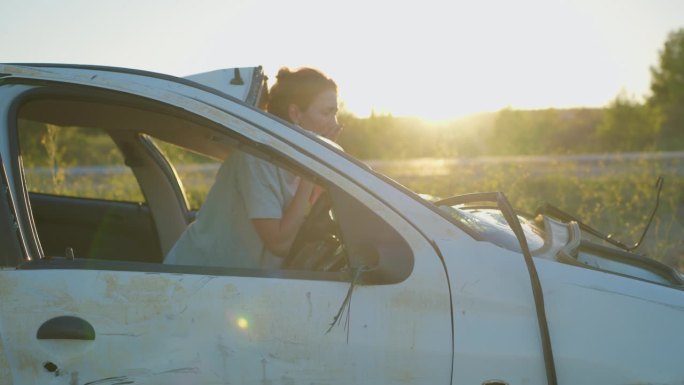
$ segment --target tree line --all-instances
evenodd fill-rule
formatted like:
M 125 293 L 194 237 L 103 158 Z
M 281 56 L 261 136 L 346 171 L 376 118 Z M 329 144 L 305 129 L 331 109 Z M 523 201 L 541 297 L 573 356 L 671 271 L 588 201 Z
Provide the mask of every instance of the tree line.
M 389 114 L 360 118 L 343 111 L 339 117 L 345 128 L 339 140 L 347 152 L 361 159 L 399 159 L 429 157 L 461 157 L 503 155 L 575 154 L 592 153 L 647 151 L 673 151 L 684 150 L 684 28 L 670 33 L 660 51 L 658 64 L 650 68 L 651 80 L 650 94 L 641 101 L 622 92 L 604 108 L 525 110 L 504 109 L 498 112 L 481 114 L 440 124 L 427 122 L 417 118 L 395 117 Z

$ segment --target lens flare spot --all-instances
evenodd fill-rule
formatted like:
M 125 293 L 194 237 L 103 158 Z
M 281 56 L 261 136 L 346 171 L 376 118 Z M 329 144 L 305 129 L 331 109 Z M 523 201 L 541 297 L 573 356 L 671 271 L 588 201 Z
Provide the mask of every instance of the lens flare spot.
M 249 327 L 249 323 L 247 319 L 243 317 L 241 317 L 237 319 L 237 326 L 241 329 L 245 330 Z

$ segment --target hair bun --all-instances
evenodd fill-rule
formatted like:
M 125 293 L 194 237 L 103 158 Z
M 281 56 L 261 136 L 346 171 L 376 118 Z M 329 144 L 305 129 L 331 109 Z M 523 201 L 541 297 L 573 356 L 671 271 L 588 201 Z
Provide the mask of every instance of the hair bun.
M 278 72 L 275 78 L 279 81 L 283 81 L 292 76 L 293 73 L 289 67 L 281 67 Z

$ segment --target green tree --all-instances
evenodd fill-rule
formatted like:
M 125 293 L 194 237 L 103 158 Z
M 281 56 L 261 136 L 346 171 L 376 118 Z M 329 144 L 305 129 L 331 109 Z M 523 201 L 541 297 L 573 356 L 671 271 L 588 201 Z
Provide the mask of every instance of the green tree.
M 657 67 L 651 67 L 651 87 L 652 95 L 649 100 L 650 105 L 661 109 L 664 119 L 661 134 L 661 146 L 665 149 L 681 149 L 684 144 L 684 28 L 670 33 L 662 49 L 659 53 L 659 62 Z
M 592 151 L 591 145 L 593 132 L 598 121 L 596 111 L 585 109 L 571 109 L 567 110 L 549 109 L 528 111 L 524 110 L 513 110 L 509 108 L 500 111 L 497 115 L 491 140 L 493 149 L 495 154 L 510 155 L 526 155 L 584 153 Z
M 622 92 L 604 109 L 602 119 L 597 128 L 597 136 L 603 151 L 613 152 L 620 151 L 653 151 L 656 147 L 662 121 L 659 108 L 642 103 L 630 98 Z
M 546 153 L 555 154 L 568 154 L 591 153 L 598 151 L 595 140 L 597 127 L 602 117 L 603 109 L 593 108 L 578 108 L 574 109 L 555 110 L 556 113 L 553 122 L 553 130 L 548 133 L 549 137 L 545 139 Z
M 541 134 L 539 125 L 535 124 L 534 119 L 529 111 L 514 110 L 509 107 L 498 112 L 494 127 L 492 142 L 492 146 L 493 153 L 501 155 L 516 155 L 523 154 L 528 155 L 537 153 L 537 148 Z

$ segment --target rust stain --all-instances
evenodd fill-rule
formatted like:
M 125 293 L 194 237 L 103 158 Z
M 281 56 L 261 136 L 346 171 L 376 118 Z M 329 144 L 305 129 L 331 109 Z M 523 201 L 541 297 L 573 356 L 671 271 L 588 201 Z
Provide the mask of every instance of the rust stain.
M 46 308 L 59 309 L 63 312 L 72 313 L 78 312 L 80 307 L 76 302 L 67 289 L 64 284 L 62 287 L 55 287 L 52 292 L 46 295 Z
M 130 377 L 124 376 L 120 376 L 116 377 L 110 377 L 88 382 L 83 385 L 105 385 L 130 384 L 135 383 L 128 378 Z
M 416 377 L 412 372 L 406 370 L 402 370 L 395 373 L 395 380 L 402 383 L 415 383 Z
M 105 282 L 106 285 L 105 294 L 107 298 L 112 298 L 116 290 L 119 285 L 118 283 L 117 276 L 115 275 L 109 274 L 105 274 L 102 278 Z
M 186 367 L 188 368 L 184 368 L 172 369 L 157 373 L 155 373 L 155 375 L 168 374 L 199 374 L 200 372 L 199 368 L 195 367 Z
M 14 293 L 17 284 L 16 280 L 12 279 L 9 275 L 4 273 L 4 271 L 0 271 L 1 276 L 0 283 L 0 293 L 6 298 L 11 297 Z
M 17 371 L 36 379 L 42 368 L 34 355 L 32 353 L 22 350 L 17 349 L 16 356 L 15 354 L 17 366 L 15 368 Z
M 390 307 L 403 308 L 407 308 L 415 311 L 419 311 L 423 312 L 428 311 L 434 311 L 441 312 L 445 306 L 449 306 L 449 299 L 443 292 L 418 292 L 407 290 L 402 290 L 391 298 L 389 305 Z
M 70 380 L 69 384 L 72 385 L 78 385 L 79 376 L 79 372 L 77 371 L 75 371 L 70 374 Z
M 229 283 L 224 285 L 222 298 L 225 299 L 232 299 L 240 293 L 234 284 Z
M 125 322 L 138 322 L 155 318 L 172 309 L 181 314 L 185 308 L 188 297 L 186 289 L 179 281 L 161 276 L 137 275 L 130 276 L 126 279 L 117 278 L 117 274 L 102 274 L 99 278 L 105 282 L 105 297 L 114 301 L 112 311 L 119 317 L 123 316 Z M 168 317 L 174 318 L 177 314 L 163 314 Z M 133 308 L 129 306 L 132 302 L 139 305 Z M 195 291 L 199 291 L 205 283 L 200 285 Z M 99 305 L 94 302 L 94 306 Z
M 272 383 L 272 381 L 267 378 L 267 360 L 264 358 L 261 359 L 262 369 L 262 376 L 261 385 L 271 385 Z
M 6 355 L 6 350 L 3 344 L 3 339 L 1 334 L 0 337 L 0 384 L 11 384 L 11 376 L 10 367 Z

